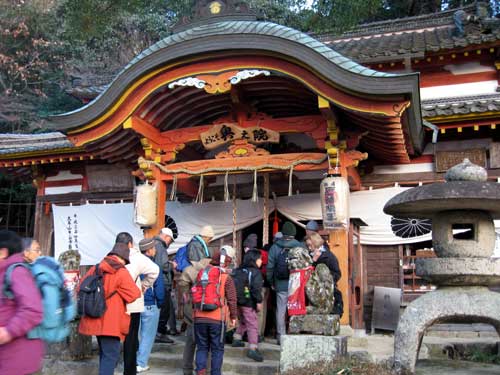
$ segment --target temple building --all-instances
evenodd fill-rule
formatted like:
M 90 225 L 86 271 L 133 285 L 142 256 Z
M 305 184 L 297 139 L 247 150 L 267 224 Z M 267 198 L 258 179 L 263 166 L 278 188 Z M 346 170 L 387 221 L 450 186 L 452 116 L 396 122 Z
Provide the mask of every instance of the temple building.
M 242 239 L 251 232 L 259 233 L 259 246 L 272 242 L 272 233 L 285 220 L 293 220 L 299 229 L 298 240 L 302 240 L 304 223 L 312 219 L 321 221 L 320 185 L 325 173 L 334 170 L 350 183 L 351 221 L 344 230 L 322 231 L 338 258 L 343 276 L 338 286 L 344 295 L 344 323 L 361 330 L 369 323 L 374 285 L 401 288 L 407 301 L 432 288 L 418 280 L 412 269 L 416 256 L 431 256 L 430 241 L 429 230 L 408 235 L 396 235 L 390 218 L 381 211 L 386 201 L 406 187 L 443 180 L 443 172 L 465 157 L 487 168 L 490 179 L 500 178 L 500 88 L 500 23 L 471 7 L 424 16 L 366 24 L 342 36 L 320 35 L 312 36 L 284 26 L 257 20 L 251 10 L 232 1 L 216 0 L 207 5 L 199 1 L 193 19 L 179 24 L 170 36 L 154 44 L 133 59 L 109 84 L 72 88 L 71 93 L 87 104 L 77 110 L 49 118 L 50 133 L 31 135 L 4 134 L 0 138 L 0 167 L 10 174 L 33 180 L 37 188 L 34 236 L 40 240 L 42 248 L 56 255 L 70 247 L 80 249 L 87 265 L 103 256 L 116 231 L 127 230 L 152 234 L 169 224 L 180 234 L 173 249 L 183 245 L 202 224 L 213 224 L 216 234 L 215 247 L 223 243 L 241 246 Z M 133 200 L 138 184 L 150 183 L 155 196 L 156 222 L 143 228 L 133 225 Z

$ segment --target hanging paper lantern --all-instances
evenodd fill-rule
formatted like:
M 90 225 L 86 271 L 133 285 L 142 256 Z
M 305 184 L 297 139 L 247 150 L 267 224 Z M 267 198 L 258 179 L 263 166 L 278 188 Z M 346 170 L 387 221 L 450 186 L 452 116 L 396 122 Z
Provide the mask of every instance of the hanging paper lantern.
M 324 229 L 332 229 L 347 228 L 349 224 L 349 185 L 346 179 L 342 176 L 329 174 L 322 180 L 320 193 L 321 195 L 321 203 Z
M 137 225 L 142 226 L 151 226 L 155 224 L 157 220 L 157 198 L 156 185 L 151 185 L 147 183 L 137 187 L 135 197 L 135 211 L 134 220 Z

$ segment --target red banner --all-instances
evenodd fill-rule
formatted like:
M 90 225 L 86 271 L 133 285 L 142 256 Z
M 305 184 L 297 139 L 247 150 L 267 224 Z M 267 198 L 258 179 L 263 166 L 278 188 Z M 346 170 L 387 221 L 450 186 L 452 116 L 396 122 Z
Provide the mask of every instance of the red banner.
M 311 273 L 314 269 L 313 267 L 308 267 L 308 268 L 296 270 L 291 270 L 290 274 L 288 290 L 288 301 L 287 305 L 288 309 L 288 316 L 299 315 L 306 315 L 306 303 L 305 288 L 306 284 L 310 277 Z

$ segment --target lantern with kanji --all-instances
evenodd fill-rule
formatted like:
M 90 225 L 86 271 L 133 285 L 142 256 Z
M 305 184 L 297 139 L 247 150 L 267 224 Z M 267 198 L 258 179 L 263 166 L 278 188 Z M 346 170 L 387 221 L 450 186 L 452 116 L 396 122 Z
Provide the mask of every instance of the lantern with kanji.
M 337 229 L 344 229 L 348 228 L 349 222 L 349 184 L 345 178 L 337 174 L 329 174 L 322 180 L 320 190 L 323 221 L 323 227 L 328 230 Z

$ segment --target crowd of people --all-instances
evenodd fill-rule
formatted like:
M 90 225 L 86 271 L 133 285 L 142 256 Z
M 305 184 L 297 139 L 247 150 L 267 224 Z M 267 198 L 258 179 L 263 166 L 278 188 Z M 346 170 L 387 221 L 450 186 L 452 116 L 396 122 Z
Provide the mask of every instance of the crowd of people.
M 243 348 L 248 344 L 247 357 L 259 362 L 264 360 L 258 344 L 264 340 L 268 310 L 275 313 L 274 332 L 279 346 L 282 335 L 286 334 L 289 273 L 287 263 L 288 251 L 295 247 L 308 247 L 315 265 L 322 263 L 328 266 L 336 283 L 341 276 L 338 261 L 318 232 L 320 226 L 311 220 L 306 227 L 306 237 L 301 241 L 297 240 L 296 226 L 290 222 L 285 222 L 280 232 L 276 233 L 271 244 L 259 248 L 257 234 L 249 234 L 243 242 L 241 258 L 232 246 L 226 245 L 219 248 L 210 245 L 215 235 L 212 226 L 205 226 L 175 255 L 169 255 L 168 247 L 176 240 L 170 228 L 164 228 L 154 237 L 141 239 L 137 244 L 129 233 L 119 233 L 112 248 L 99 264 L 91 267 L 81 280 L 77 293 L 92 292 L 92 306 L 85 308 L 89 294 L 78 303 L 80 316 L 79 331 L 82 335 L 96 336 L 99 349 L 99 375 L 114 374 L 123 350 L 123 375 L 146 372 L 154 342 L 173 344 L 172 337 L 183 331 L 186 337 L 183 355 L 183 374 L 205 375 L 210 354 L 210 374 L 215 375 L 221 374 L 225 344 Z M 30 271 L 21 267 L 15 269 L 11 288 L 14 298 L 8 299 L 0 293 L 0 374 L 31 374 L 40 370 L 44 347 L 42 340 L 27 338 L 27 332 L 40 324 L 43 314 L 42 297 Z M 0 231 L 0 285 L 3 289 L 5 274 L 10 265 L 20 262 L 34 263 L 41 254 L 40 245 L 31 239 L 24 243 L 14 232 Z M 181 327 L 176 324 L 176 305 L 182 308 L 183 321 Z M 99 296 L 104 306 L 101 312 L 90 312 L 95 306 Z M 336 313 L 342 313 L 341 293 L 335 305 Z M 93 289 L 88 285 L 102 285 L 102 297 L 99 288 Z

